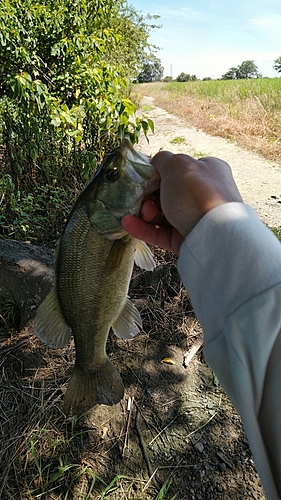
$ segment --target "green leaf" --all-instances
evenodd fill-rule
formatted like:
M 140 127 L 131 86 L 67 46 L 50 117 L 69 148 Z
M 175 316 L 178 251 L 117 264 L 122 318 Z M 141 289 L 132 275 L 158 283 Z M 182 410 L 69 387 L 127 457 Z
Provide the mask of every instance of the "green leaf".
M 149 127 L 152 132 L 153 134 L 155 130 L 154 129 L 154 124 L 153 120 L 152 120 L 148 118 L 147 120 Z

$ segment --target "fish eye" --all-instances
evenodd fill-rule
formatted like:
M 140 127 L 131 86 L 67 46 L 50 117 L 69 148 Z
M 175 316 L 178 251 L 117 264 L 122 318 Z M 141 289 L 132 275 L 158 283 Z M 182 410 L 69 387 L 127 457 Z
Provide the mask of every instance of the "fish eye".
M 118 180 L 119 178 L 119 172 L 117 168 L 118 167 L 115 167 L 111 169 L 107 171 L 106 171 L 104 175 L 107 181 L 112 182 L 114 182 Z

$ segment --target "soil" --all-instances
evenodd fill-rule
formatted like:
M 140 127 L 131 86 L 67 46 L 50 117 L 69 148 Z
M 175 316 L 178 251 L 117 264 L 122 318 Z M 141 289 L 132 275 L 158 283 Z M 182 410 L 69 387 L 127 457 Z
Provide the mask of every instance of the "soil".
M 110 333 L 106 351 L 123 378 L 125 394 L 121 402 L 112 407 L 100 405 L 81 418 L 66 419 L 61 410 L 63 398 L 74 362 L 75 354 L 74 344 L 57 351 L 50 350 L 36 339 L 30 319 L 52 282 L 52 263 L 43 261 L 47 269 L 42 280 L 45 286 L 37 287 L 33 295 L 28 291 L 28 302 L 24 302 L 28 283 L 18 284 L 17 308 L 29 308 L 24 313 L 25 323 L 17 318 L 18 330 L 12 328 L 12 316 L 0 316 L 2 353 L 0 360 L 2 381 L 0 422 L 2 435 L 0 481 L 0 497 L 4 499 L 89 499 L 134 500 L 171 499 L 177 493 L 177 500 L 220 500 L 265 499 L 240 418 L 212 372 L 205 362 L 201 344 L 202 332 L 177 272 L 175 256 L 153 249 L 159 266 L 152 274 L 135 269 L 130 288 L 130 296 L 143 317 L 143 331 L 132 341 L 122 341 Z M 271 226 L 281 226 L 281 168 L 222 139 L 210 137 L 154 105 L 152 98 L 145 98 L 142 105 L 147 115 L 154 120 L 156 133 L 150 136 L 149 145 L 143 139 L 139 146 L 142 152 L 153 155 L 161 148 L 176 152 L 187 153 L 197 157 L 209 155 L 221 157 L 231 165 L 235 179 L 245 201 L 255 208 L 264 222 Z M 195 347 L 194 354 L 186 367 L 185 354 Z M 1 291 L 3 301 L 9 292 L 8 279 L 5 283 L 8 292 Z M 29 269 L 28 279 L 32 281 L 34 273 Z M 161 486 L 170 484 L 168 492 Z M 13 274 L 21 272 L 16 266 Z

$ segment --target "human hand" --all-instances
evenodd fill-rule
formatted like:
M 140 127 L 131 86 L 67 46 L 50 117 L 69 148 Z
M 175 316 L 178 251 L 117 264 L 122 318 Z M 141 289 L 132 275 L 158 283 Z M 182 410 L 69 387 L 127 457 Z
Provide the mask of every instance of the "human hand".
M 222 160 L 216 158 L 208 157 L 196 160 L 187 155 L 181 154 L 175 155 L 169 152 L 159 152 L 152 160 L 160 176 L 160 193 L 155 193 L 143 202 L 140 218 L 130 215 L 125 216 L 122 220 L 122 224 L 125 230 L 133 236 L 147 242 L 173 251 L 178 254 L 182 243 L 186 237 L 204 215 L 213 208 L 224 203 L 235 201 L 242 202 L 241 197 L 234 180 L 229 165 Z

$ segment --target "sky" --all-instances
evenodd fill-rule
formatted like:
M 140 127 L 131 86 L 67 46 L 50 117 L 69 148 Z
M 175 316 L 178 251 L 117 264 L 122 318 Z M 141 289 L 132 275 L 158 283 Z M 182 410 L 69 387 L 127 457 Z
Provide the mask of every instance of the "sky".
M 205 77 L 219 78 L 232 67 L 236 67 L 246 60 L 254 60 L 260 73 L 264 76 L 272 77 L 281 76 L 273 69 L 274 61 L 281 56 L 281 0 L 134 0 L 128 0 L 129 4 L 144 15 L 151 14 L 160 15 L 160 19 L 146 22 L 162 25 L 161 29 L 152 29 L 149 42 L 160 48 L 157 53 L 164 69 L 164 76 L 171 76 L 175 78 L 182 72 L 195 75 L 201 79 Z

